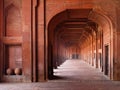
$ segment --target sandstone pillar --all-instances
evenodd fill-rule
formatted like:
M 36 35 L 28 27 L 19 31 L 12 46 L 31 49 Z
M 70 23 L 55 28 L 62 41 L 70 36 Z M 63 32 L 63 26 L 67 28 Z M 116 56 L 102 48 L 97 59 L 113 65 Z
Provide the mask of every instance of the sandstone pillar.
M 22 7 L 23 21 L 23 51 L 22 49 L 23 53 L 23 67 L 24 81 L 27 82 L 31 82 L 32 80 L 32 46 L 31 41 L 32 43 L 31 35 L 32 27 L 31 29 L 32 23 L 32 17 L 31 19 L 32 15 L 31 9 L 32 5 L 32 1 L 30 0 L 24 0 L 22 3 Z
M 46 32 L 45 27 L 45 7 L 44 9 L 45 5 L 44 7 L 45 3 L 45 0 L 39 0 L 38 4 L 39 2 L 39 5 L 37 11 L 38 20 L 37 18 L 38 21 L 37 24 L 38 25 L 37 28 L 37 59 L 38 65 L 37 69 L 38 67 L 37 73 L 38 71 L 37 75 L 38 77 L 38 81 L 44 81 L 46 78 L 46 73 L 47 75 L 46 68 L 46 61 L 45 61 L 47 57 L 45 59 L 46 53 L 47 52 L 45 52 L 47 48 L 45 50 L 46 42 L 45 30 Z
M 3 0 L 0 0 L 0 82 L 1 80 L 2 75 L 3 65 L 2 67 L 3 63 L 2 60 L 3 60 L 2 56 L 3 58 L 2 52 L 2 47 L 3 49 L 2 45 L 3 47 L 2 43 L 1 39 L 2 41 L 2 36 L 3 24 Z
M 117 20 L 116 18 L 117 22 L 117 26 L 116 31 L 113 32 L 113 51 L 114 49 L 113 54 L 113 67 L 114 65 L 113 70 L 113 80 L 120 80 L 120 49 L 119 51 L 120 43 L 120 16 L 119 18 L 120 14 L 119 9 L 116 9 L 117 16 L 116 14 L 116 16 Z

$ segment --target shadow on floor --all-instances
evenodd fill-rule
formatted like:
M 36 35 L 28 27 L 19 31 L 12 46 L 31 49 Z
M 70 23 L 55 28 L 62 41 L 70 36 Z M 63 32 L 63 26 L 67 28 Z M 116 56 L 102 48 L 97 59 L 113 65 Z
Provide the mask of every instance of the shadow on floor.
M 65 80 L 67 77 L 58 76 L 57 74 L 57 76 L 55 75 L 53 76 L 52 76 L 50 80 Z

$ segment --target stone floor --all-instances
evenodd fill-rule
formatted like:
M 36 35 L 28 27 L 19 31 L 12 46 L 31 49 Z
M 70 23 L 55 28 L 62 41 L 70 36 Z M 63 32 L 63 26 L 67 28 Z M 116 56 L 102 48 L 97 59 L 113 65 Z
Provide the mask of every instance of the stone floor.
M 67 60 L 66 62 L 61 65 L 61 66 L 54 70 L 54 76 L 55 74 L 54 80 L 51 80 L 47 82 L 37 83 L 0 83 L 0 90 L 108 90 L 106 89 L 111 90 L 120 90 L 120 82 L 114 81 L 109 80 L 106 76 L 97 69 L 94 68 L 90 66 L 86 63 L 80 60 Z

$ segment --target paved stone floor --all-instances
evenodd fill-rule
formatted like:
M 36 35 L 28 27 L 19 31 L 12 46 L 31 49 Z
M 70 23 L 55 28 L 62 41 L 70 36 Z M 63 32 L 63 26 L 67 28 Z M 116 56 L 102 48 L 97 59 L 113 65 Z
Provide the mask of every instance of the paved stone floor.
M 110 80 L 105 76 L 97 69 L 94 68 L 90 66 L 86 63 L 80 60 L 67 60 L 66 62 L 62 64 L 59 68 L 54 70 L 55 79 L 53 80 L 47 81 L 49 82 L 35 83 L 0 83 L 0 90 L 120 90 L 120 82 L 116 81 L 112 81 Z

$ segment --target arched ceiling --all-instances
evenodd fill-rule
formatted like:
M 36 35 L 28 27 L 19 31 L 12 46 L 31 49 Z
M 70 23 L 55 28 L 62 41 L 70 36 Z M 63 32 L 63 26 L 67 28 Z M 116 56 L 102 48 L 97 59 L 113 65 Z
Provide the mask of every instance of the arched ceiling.
M 70 10 L 66 10 L 54 16 L 51 20 L 48 27 L 49 31 L 48 29 L 49 37 L 49 41 L 52 43 L 50 44 L 54 43 L 55 40 L 53 40 L 57 37 L 58 37 L 63 41 L 66 46 L 76 45 L 80 46 L 82 44 L 87 40 L 88 40 L 93 33 L 93 32 L 97 32 L 98 24 L 102 26 L 102 23 L 101 23 L 103 20 L 107 22 L 108 21 L 104 18 L 104 14 L 103 17 L 101 14 L 97 13 L 91 9 L 68 9 Z
M 92 21 L 91 21 L 87 18 L 89 14 L 87 10 L 85 16 L 83 16 L 83 19 L 81 15 L 80 18 L 76 19 L 76 18 L 69 19 L 57 25 L 57 29 L 54 31 L 59 34 L 60 40 L 61 38 L 63 42 L 64 40 L 65 45 L 68 46 L 72 46 L 74 45 L 79 46 L 83 43 L 84 43 L 85 40 L 88 39 L 89 36 L 92 35 L 92 32 L 97 30 L 96 29 L 97 24 Z M 84 12 L 85 14 L 85 11 Z

